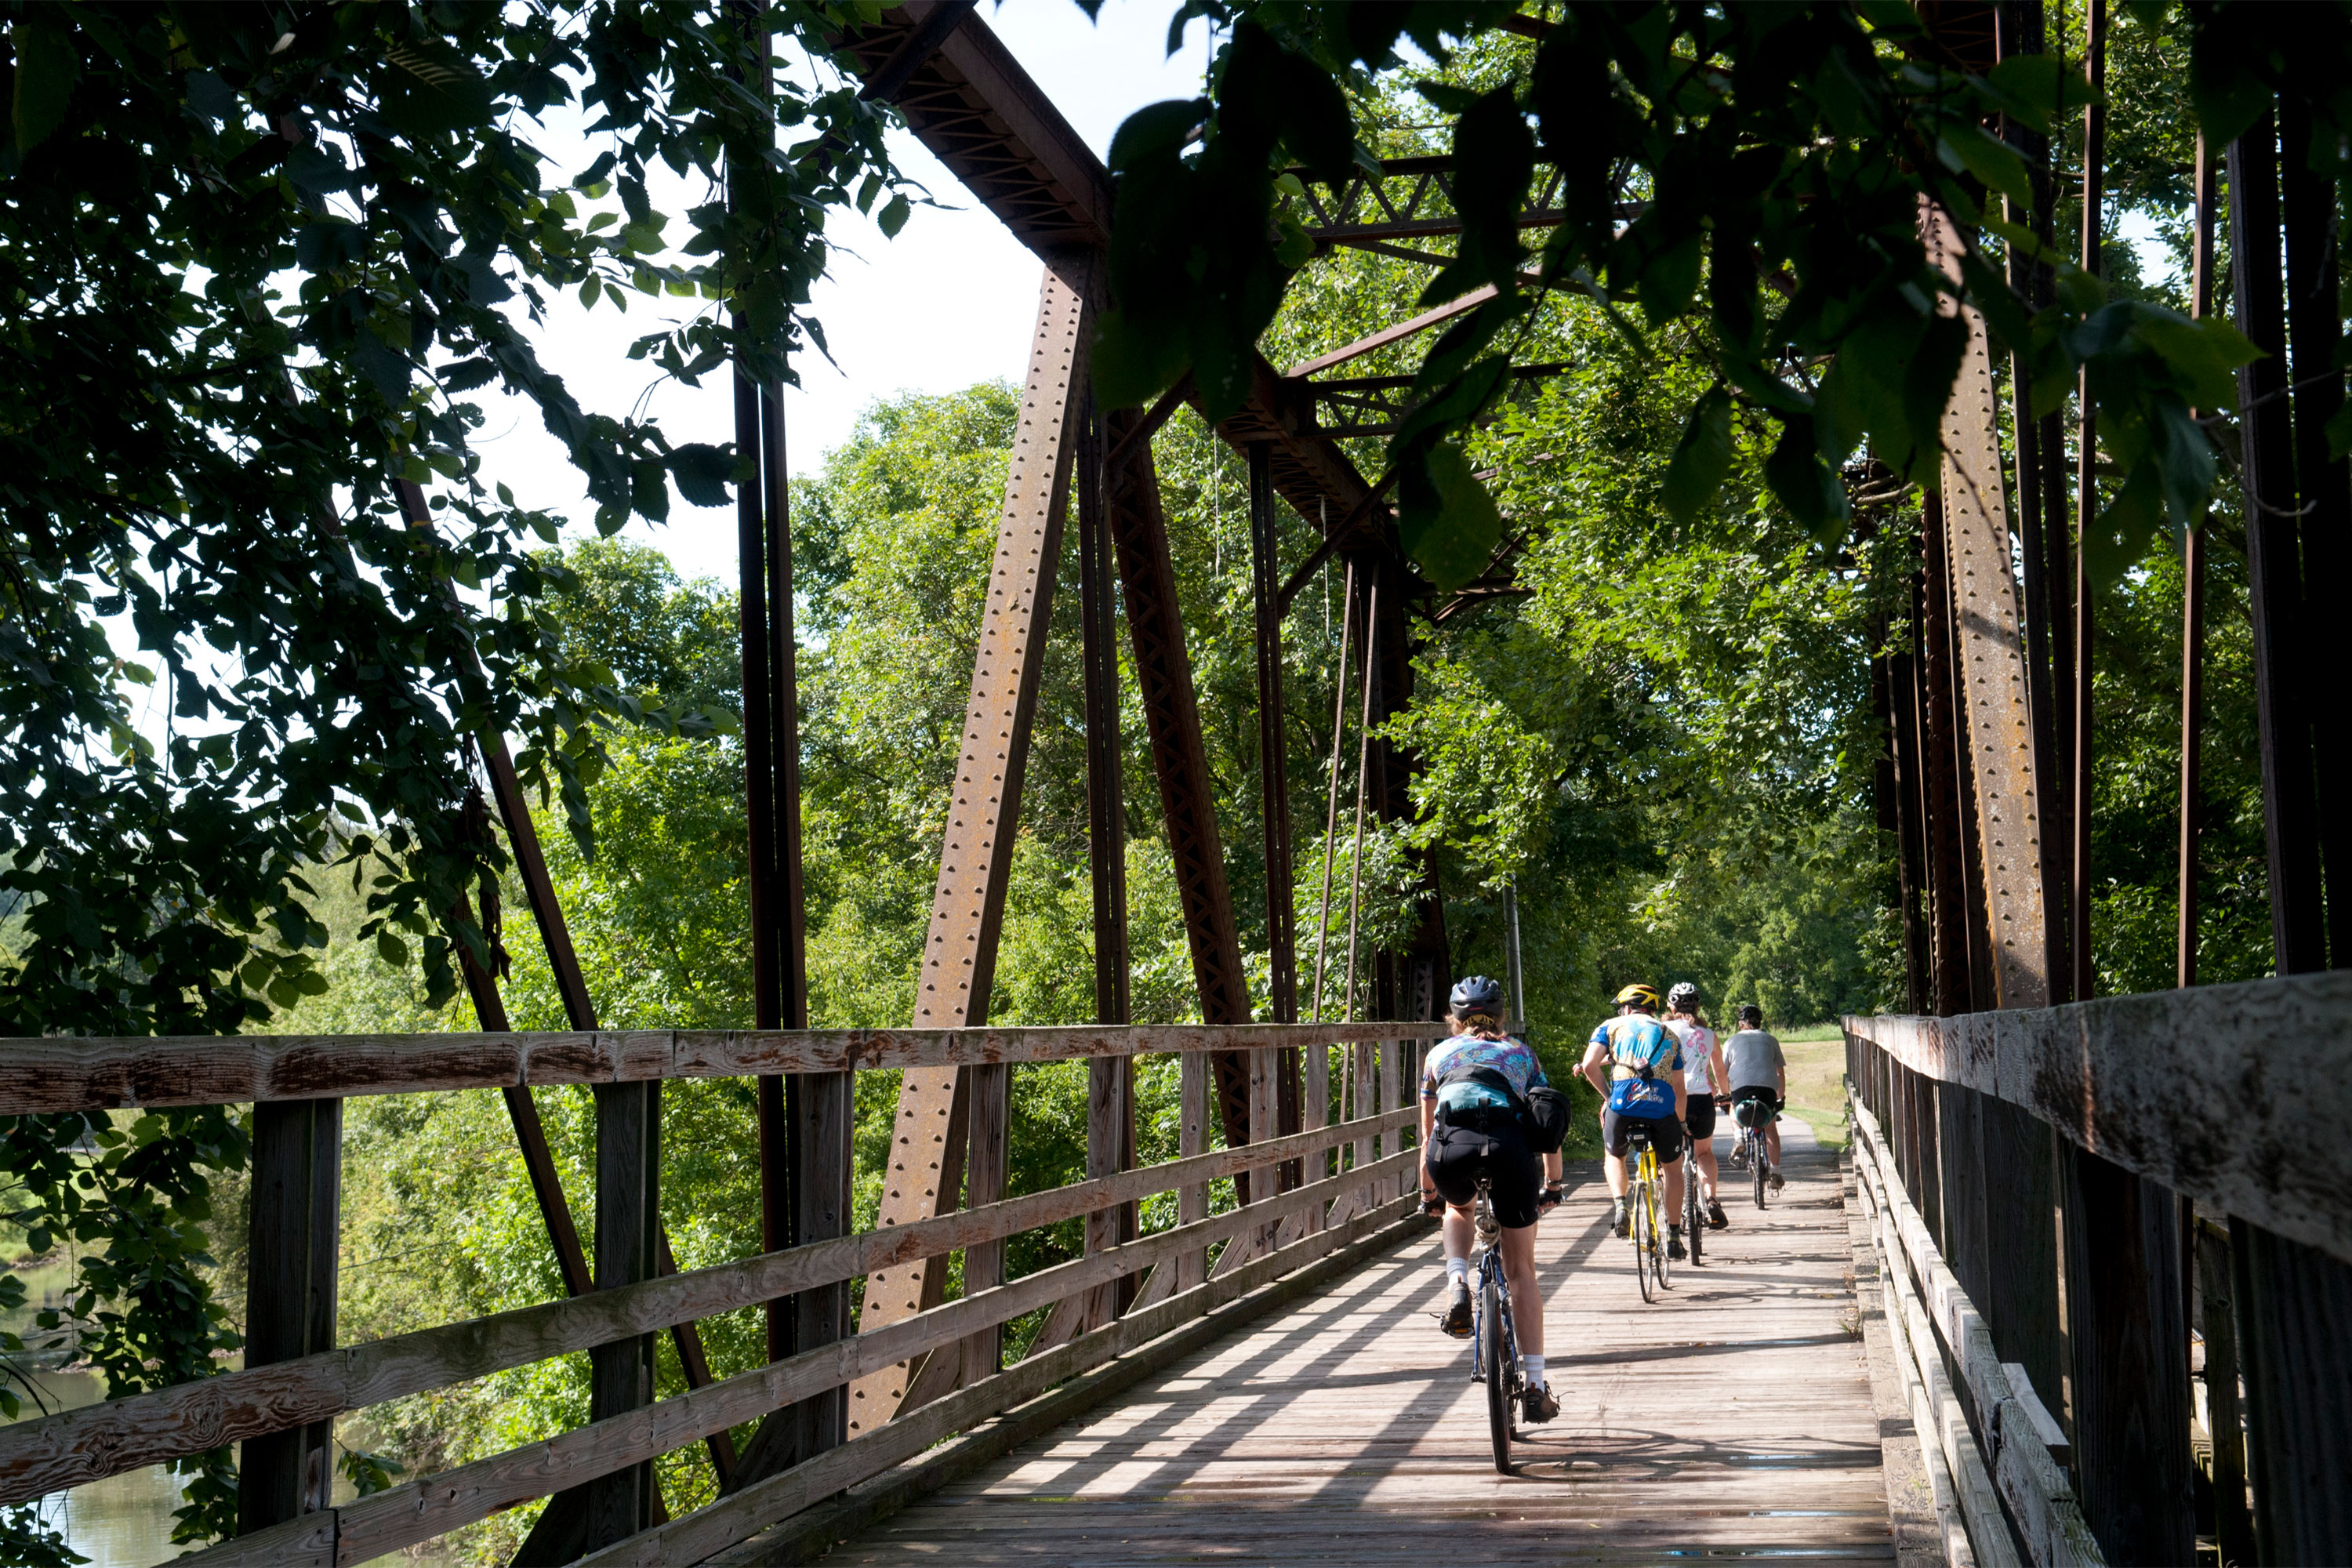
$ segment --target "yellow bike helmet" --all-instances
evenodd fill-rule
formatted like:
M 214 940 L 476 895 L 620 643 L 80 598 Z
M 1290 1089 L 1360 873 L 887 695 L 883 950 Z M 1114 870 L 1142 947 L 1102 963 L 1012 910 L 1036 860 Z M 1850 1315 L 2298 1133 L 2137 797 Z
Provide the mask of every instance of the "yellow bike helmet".
M 1616 994 L 1614 1001 L 1617 1005 L 1638 1005 L 1654 1011 L 1659 1006 L 1659 996 L 1654 988 L 1645 984 L 1633 984 L 1626 986 Z

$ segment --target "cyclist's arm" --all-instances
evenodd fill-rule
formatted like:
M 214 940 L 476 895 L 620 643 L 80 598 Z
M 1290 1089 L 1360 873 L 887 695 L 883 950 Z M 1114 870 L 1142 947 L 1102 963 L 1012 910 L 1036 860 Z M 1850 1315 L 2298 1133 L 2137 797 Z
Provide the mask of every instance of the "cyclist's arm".
M 1609 1091 L 1603 1080 L 1603 1064 L 1607 1058 L 1605 1047 L 1598 1041 L 1590 1044 L 1579 1070 L 1605 1101 Z
M 1427 1163 L 1427 1154 L 1433 1129 L 1435 1104 L 1433 1098 L 1424 1094 L 1419 1103 L 1420 1148 L 1423 1151 L 1423 1158 L 1417 1164 L 1421 1192 L 1424 1199 L 1433 1198 L 1436 1194 Z

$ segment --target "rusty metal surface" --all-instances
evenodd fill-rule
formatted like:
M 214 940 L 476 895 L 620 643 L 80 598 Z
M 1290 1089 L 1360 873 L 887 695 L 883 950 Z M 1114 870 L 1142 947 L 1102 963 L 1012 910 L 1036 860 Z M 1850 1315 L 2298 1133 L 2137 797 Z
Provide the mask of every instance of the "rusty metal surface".
M 1214 808 L 1213 794 L 1154 467 L 1148 443 L 1136 443 L 1126 460 L 1104 476 L 1104 501 L 1117 555 L 1133 654 L 1204 1021 L 1214 1025 L 1248 1022 L 1250 1003 Z M 1213 1065 L 1228 1143 L 1249 1141 L 1247 1066 L 1239 1052 L 1219 1052 Z M 1139 414 L 1119 410 L 1106 421 L 1106 444 L 1115 448 Z
M 1377 174 L 1359 169 L 1335 192 L 1299 169 L 1306 189 L 1303 222 L 1307 233 L 1324 246 L 1363 240 L 1435 237 L 1458 233 L 1461 226 L 1452 191 L 1453 158 L 1444 154 L 1384 159 Z M 1557 204 L 1561 175 L 1556 166 L 1544 165 L 1517 220 L 1520 228 L 1557 226 L 1565 216 Z
M 1079 415 L 1083 347 L 1088 319 L 1082 285 L 1049 268 L 1045 278 L 978 647 L 917 1000 L 917 1027 L 960 1027 L 985 1023 L 1035 699 L 1042 668 Z M 957 1203 L 961 1183 L 969 1086 L 962 1068 L 911 1068 L 904 1075 L 879 1219 L 885 1226 L 929 1216 Z M 860 1318 L 861 1331 L 902 1320 L 934 1303 L 944 1284 L 944 1258 L 870 1275 Z M 850 1389 L 847 1423 L 851 1436 L 873 1430 L 899 1411 L 915 1369 L 902 1364 L 858 1380 Z
M 1986 326 L 1979 312 L 1963 311 L 1969 335 L 1959 375 L 1943 418 L 1942 510 L 1953 620 L 1955 697 L 1965 702 L 1967 760 L 1973 787 L 1974 870 L 1982 880 L 1992 996 L 1987 1000 L 2002 1008 L 2042 1007 L 2051 998 L 2042 873 L 2043 830 L 2036 786 L 2036 752 L 2016 586 L 2012 574 L 2005 480 L 1999 439 L 1999 414 Z M 1937 209 L 1928 221 L 1931 257 L 1957 276 L 1961 246 L 1948 216 Z

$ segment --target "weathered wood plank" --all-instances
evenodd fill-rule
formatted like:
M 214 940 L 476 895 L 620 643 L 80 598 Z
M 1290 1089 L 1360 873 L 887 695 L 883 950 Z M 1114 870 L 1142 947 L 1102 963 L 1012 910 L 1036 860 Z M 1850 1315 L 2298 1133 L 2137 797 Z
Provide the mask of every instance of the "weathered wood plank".
M 1397 1230 L 1416 1226 L 1412 1208 L 1398 1203 L 1343 1230 L 1324 1232 L 1231 1276 L 1198 1287 L 1129 1316 L 898 1420 L 824 1458 L 586 1559 L 582 1568 L 685 1568 L 770 1527 L 840 1490 L 889 1469 L 972 1425 L 1035 1397 L 1072 1377 L 1160 1339 L 1181 1326 L 1347 1246 L 1362 1241 L 1373 1247 Z
M 0 1042 L 0 1115 L 48 1114 L 87 1110 L 247 1102 L 507 1087 L 1062 1060 L 1131 1054 L 1211 1051 L 1399 1037 L 1427 1024 L 1376 1023 L 1093 1026 L 1017 1028 L 493 1033 L 254 1037 L 37 1037 Z
M 2352 971 L 2339 970 L 2093 1001 L 2062 1007 L 1932 1019 L 1909 1017 L 1847 1018 L 1845 1027 L 1916 1073 L 1995 1095 L 2055 1127 L 2064 1138 L 2122 1169 L 2191 1197 L 2200 1211 L 2230 1215 L 2352 1263 L 2352 1144 L 2336 1132 L 2352 1112 L 2352 1084 L 2327 1074 L 2310 1083 L 2281 1081 L 2277 1040 L 2296 1039 L 2313 1059 L 2352 1059 Z
M 1626 1245 L 1606 1236 L 1606 1189 L 1586 1180 L 1538 1230 L 1537 1255 L 1559 1418 L 1514 1443 L 1517 1474 L 1497 1476 L 1489 1458 L 1484 1390 L 1467 1378 L 1470 1348 L 1438 1332 L 1431 1316 L 1442 1300 L 1440 1248 L 1433 1235 L 1362 1266 L 1244 1333 L 1151 1374 L 1084 1418 L 948 1479 L 938 1495 L 890 1514 L 908 1496 L 897 1469 L 854 1489 L 845 1500 L 711 1559 L 716 1568 L 823 1559 L 832 1568 L 907 1568 L 945 1561 L 968 1568 L 1045 1563 L 1296 1563 L 1356 1568 L 1462 1561 L 1514 1565 L 1687 1562 L 1693 1554 L 1889 1563 L 1880 1434 L 1857 1342 L 1839 1320 L 1853 1305 L 1833 1161 L 1790 1127 L 1790 1191 L 1766 1213 L 1738 1208 L 1702 1268 L 1675 1270 L 1671 1291 L 1645 1306 L 1631 1276 Z
M 699 1439 L 709 1432 L 737 1425 L 970 1334 L 1201 1244 L 1203 1232 L 1238 1222 L 1229 1214 L 1029 1275 L 1018 1280 L 650 1405 L 565 1432 L 550 1439 L 404 1485 L 346 1505 L 339 1512 L 339 1562 L 361 1563 L 486 1517 L 499 1510 L 625 1468 Z M 1328 1200 L 1331 1192 L 1308 1186 L 1272 1200 L 1266 1209 L 1278 1214 Z
M 1987 1326 L 1936 1247 L 1918 1212 L 1904 1197 L 1886 1154 L 1884 1131 L 1866 1106 L 1853 1103 L 1855 1166 L 1883 1214 L 1887 1237 L 1881 1243 L 1890 1260 L 1889 1276 L 1902 1276 L 1960 1371 L 1961 1383 L 1992 1446 L 1991 1472 L 2036 1564 L 2104 1562 L 2064 1473 L 2052 1460 L 2039 1426 L 2015 1393 Z
M 1176 1161 L 889 1229 L 819 1241 L 740 1261 L 247 1370 L 0 1427 L 0 1503 L 17 1501 L 251 1436 L 329 1418 L 333 1415 L 857 1277 L 882 1264 L 933 1255 L 1235 1171 L 1266 1156 L 1255 1145 Z M 1300 1154 L 1336 1145 L 1380 1125 L 1377 1118 L 1281 1140 Z M 1184 1229 L 1197 1248 L 1219 1233 L 1196 1224 Z

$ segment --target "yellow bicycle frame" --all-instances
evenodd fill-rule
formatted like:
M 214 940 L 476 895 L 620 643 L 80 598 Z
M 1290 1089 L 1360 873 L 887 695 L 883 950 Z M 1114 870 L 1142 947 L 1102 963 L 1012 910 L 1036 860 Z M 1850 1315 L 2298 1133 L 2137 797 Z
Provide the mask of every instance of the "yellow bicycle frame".
M 1649 1207 L 1649 1233 L 1653 1239 L 1662 1235 L 1662 1175 L 1654 1147 L 1646 1143 L 1641 1149 L 1635 1169 L 1634 1181 L 1638 1193 L 1637 1200 Z M 1629 1234 L 1637 1247 L 1642 1244 L 1640 1227 L 1629 1226 Z

